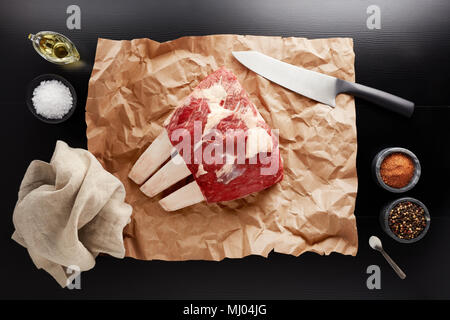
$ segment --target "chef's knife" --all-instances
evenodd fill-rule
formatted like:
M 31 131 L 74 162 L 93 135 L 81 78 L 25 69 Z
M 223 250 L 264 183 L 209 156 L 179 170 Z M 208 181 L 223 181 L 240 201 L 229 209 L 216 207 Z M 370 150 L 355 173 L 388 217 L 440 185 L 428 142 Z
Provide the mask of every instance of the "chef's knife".
M 396 112 L 404 116 L 410 117 L 414 110 L 414 103 L 400 97 L 372 88 L 359 84 L 347 81 L 289 64 L 255 51 L 239 51 L 237 52 L 232 52 L 235 58 L 246 67 L 267 79 L 295 92 L 322 103 L 335 107 L 335 98 L 337 94 L 345 93 L 362 98 L 381 106 L 391 111 Z

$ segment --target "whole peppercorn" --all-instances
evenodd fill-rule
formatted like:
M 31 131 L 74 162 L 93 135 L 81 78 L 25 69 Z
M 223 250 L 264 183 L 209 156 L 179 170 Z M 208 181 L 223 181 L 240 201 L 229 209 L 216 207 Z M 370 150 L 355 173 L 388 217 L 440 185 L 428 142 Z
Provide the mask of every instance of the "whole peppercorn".
M 390 212 L 388 218 L 389 227 L 395 235 L 401 239 L 411 240 L 419 236 L 425 228 L 427 223 L 425 216 L 425 210 L 419 205 L 415 203 L 408 201 L 398 203 L 395 207 L 393 207 Z

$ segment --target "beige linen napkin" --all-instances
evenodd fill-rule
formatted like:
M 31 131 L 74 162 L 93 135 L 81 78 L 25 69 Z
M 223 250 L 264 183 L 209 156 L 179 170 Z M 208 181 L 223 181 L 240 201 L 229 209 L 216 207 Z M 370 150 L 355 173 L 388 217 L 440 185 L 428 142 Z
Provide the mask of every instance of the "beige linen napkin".
M 58 141 L 50 163 L 36 160 L 31 163 L 26 172 L 20 187 L 18 199 L 13 215 L 15 231 L 11 238 L 27 249 L 37 268 L 47 270 L 63 288 L 68 284 L 67 280 L 70 275 L 66 274 L 66 268 L 73 265 L 84 271 L 94 268 L 96 256 L 100 253 L 105 253 L 118 258 L 123 258 L 125 254 L 122 231 L 130 219 L 132 207 L 124 202 L 125 190 L 121 182 L 105 170 L 94 156 L 87 150 L 70 148 L 65 142 Z

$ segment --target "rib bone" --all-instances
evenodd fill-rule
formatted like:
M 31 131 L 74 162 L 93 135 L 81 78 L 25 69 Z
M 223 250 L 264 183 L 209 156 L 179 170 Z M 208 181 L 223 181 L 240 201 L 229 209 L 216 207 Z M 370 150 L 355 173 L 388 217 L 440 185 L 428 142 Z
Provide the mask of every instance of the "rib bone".
M 169 139 L 167 131 L 164 129 L 160 135 L 155 139 L 140 157 L 135 164 L 129 174 L 129 178 L 137 184 L 141 184 L 149 178 L 153 173 L 163 162 L 167 160 L 173 151 L 175 151 Z
M 166 164 L 153 175 L 140 189 L 143 193 L 149 197 L 152 197 L 159 193 L 168 188 L 177 182 L 185 178 L 191 174 L 182 157 L 178 154 L 174 157 Z
M 160 199 L 159 203 L 163 208 L 163 209 L 167 211 L 174 211 L 197 203 L 205 200 L 205 199 L 198 185 L 194 180 L 192 182 L 172 193 L 161 200 Z

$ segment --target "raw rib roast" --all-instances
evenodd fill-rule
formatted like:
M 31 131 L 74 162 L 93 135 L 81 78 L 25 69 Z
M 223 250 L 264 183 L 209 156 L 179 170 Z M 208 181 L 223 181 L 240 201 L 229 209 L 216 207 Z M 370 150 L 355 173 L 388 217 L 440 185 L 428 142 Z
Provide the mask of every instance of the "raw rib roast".
M 227 201 L 244 197 L 250 193 L 257 192 L 269 187 L 282 180 L 283 176 L 282 160 L 280 156 L 278 138 L 264 120 L 233 73 L 222 67 L 211 74 L 201 81 L 191 94 L 184 99 L 181 105 L 177 107 L 166 123 L 165 129 L 171 144 L 186 161 L 182 165 L 188 168 L 204 197 L 207 202 Z M 130 178 L 141 184 L 151 173 L 145 172 L 144 165 L 148 165 L 154 155 L 144 153 L 135 165 L 130 173 Z M 187 134 L 190 139 L 189 147 L 182 143 Z M 244 146 L 243 152 L 238 153 L 238 146 Z M 201 148 L 203 157 L 197 155 Z M 185 136 L 180 137 L 180 132 L 184 132 Z M 150 153 L 151 145 L 145 153 Z M 207 154 L 214 156 L 206 159 Z M 223 153 L 215 152 L 222 149 Z M 216 149 L 217 145 L 223 148 Z

